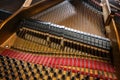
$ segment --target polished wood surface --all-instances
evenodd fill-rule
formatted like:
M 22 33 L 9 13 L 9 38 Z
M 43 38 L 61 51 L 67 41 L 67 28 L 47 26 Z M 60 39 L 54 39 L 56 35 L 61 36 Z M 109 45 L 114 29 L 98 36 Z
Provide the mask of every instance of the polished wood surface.
M 32 1 L 33 0 L 25 0 L 24 5 L 23 3 L 22 7 L 29 7 L 31 5 Z
M 120 76 L 120 66 L 119 61 L 120 63 L 120 36 L 119 25 L 117 24 L 115 24 L 115 20 L 112 18 L 109 24 L 110 25 L 110 29 L 109 38 L 111 39 L 112 43 L 112 48 L 113 58 L 113 62 L 115 63 L 113 63 L 115 66 L 115 68 L 117 72 L 116 73 L 119 80 L 120 78 L 119 74 Z
M 31 6 L 32 5 L 33 5 L 40 1 L 43 1 L 41 0 L 32 0 Z

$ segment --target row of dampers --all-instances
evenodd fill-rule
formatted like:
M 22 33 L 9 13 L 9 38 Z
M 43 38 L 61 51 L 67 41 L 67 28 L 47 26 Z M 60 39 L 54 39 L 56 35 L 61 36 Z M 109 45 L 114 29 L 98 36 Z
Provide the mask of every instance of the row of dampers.
M 21 26 L 22 26 L 33 29 L 35 30 L 44 32 L 59 36 L 74 40 L 80 42 L 90 45 L 101 48 L 108 50 L 110 50 L 111 46 L 110 41 L 109 39 L 105 38 L 95 35 L 83 32 L 69 28 L 68 28 L 64 26 L 57 25 L 52 23 L 46 22 L 42 22 L 34 20 L 29 19 L 29 20 L 24 19 L 21 23 L 22 23 Z
M 84 53 L 90 54 L 94 56 L 101 57 L 104 59 L 104 58 L 109 61 L 109 60 L 111 56 L 112 55 L 108 52 L 103 51 L 98 49 L 96 49 L 82 45 L 73 43 L 71 42 L 65 41 L 61 42 L 63 41 L 61 39 L 53 38 L 55 37 L 50 37 L 48 36 L 50 35 L 44 35 L 30 31 L 29 31 L 25 29 L 19 29 L 21 30 L 17 31 L 17 36 L 23 39 L 33 42 L 39 44 L 44 45 L 48 45 L 47 46 L 52 48 L 53 47 L 55 46 L 49 46 L 53 43 L 57 44 L 58 47 L 58 45 L 62 47 L 60 49 L 58 48 L 55 49 L 59 49 L 61 51 L 62 50 L 64 52 L 65 47 L 69 47 L 71 50 L 71 48 L 77 51 Z M 41 42 L 41 40 L 47 42 L 45 44 L 43 43 L 45 42 Z M 28 34 L 30 36 L 31 34 L 31 37 L 27 37 Z M 47 41 L 47 39 L 49 37 L 49 39 L 49 41 Z M 62 42 L 63 44 L 64 45 L 61 44 Z

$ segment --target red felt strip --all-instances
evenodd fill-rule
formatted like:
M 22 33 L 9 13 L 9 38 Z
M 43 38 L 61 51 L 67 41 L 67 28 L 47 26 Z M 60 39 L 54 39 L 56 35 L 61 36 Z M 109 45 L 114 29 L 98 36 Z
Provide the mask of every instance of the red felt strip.
M 7 56 L 8 56 L 12 58 L 16 58 L 16 59 L 25 61 L 37 64 L 40 64 L 45 65 L 50 67 L 61 68 L 66 70 L 70 70 L 69 69 L 64 67 L 64 68 L 61 66 L 72 66 L 77 67 L 75 66 L 80 67 L 87 68 L 95 70 L 100 70 L 108 72 L 110 72 L 114 73 L 114 69 L 110 64 L 103 62 L 92 60 L 77 58 L 71 58 L 57 57 L 43 56 L 44 55 L 38 56 L 40 55 L 34 55 L 26 53 L 19 52 L 7 49 L 0 55 Z M 72 68 L 73 72 L 79 72 L 78 70 L 73 70 Z M 80 72 L 82 73 L 84 74 L 84 72 Z M 102 78 L 104 78 L 103 75 Z M 85 74 L 87 74 L 86 72 Z M 92 73 L 91 75 L 93 75 Z
M 78 58 L 76 61 L 76 58 L 68 58 L 56 57 L 52 57 L 51 62 L 49 62 L 49 64 L 54 65 L 59 65 L 60 63 L 57 62 L 61 62 L 62 67 L 63 66 L 75 66 L 88 68 L 93 69 L 101 70 L 110 72 L 114 72 L 114 69 L 110 68 L 113 66 L 111 66 L 107 63 L 102 62 L 93 60 L 82 59 Z M 12 58 L 17 58 L 17 59 L 26 61 L 35 63 L 44 64 L 44 65 L 48 63 L 50 57 L 46 56 L 38 56 L 29 54 L 25 54 L 17 52 L 10 50 L 5 50 L 2 55 L 6 56 L 4 55 L 6 55 Z M 78 63 L 76 66 L 76 62 L 78 59 Z M 91 66 L 88 66 L 88 62 L 90 65 Z M 81 65 L 80 63 L 81 61 Z

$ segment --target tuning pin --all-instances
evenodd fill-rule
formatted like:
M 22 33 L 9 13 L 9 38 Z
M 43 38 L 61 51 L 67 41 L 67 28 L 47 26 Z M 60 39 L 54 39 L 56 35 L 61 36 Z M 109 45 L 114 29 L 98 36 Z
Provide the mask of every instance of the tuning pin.
M 15 61 L 17 60 L 13 59 L 12 58 L 13 62 L 17 62 Z
M 57 77 L 57 75 L 55 71 L 53 74 L 54 77 Z
M 14 73 L 13 69 L 9 69 L 11 73 Z
M 80 73 L 78 72 L 76 76 L 78 78 L 80 78 Z
M 2 60 L 2 65 L 5 66 L 5 62 L 3 61 Z
M 29 78 L 29 77 L 26 73 L 26 79 L 28 80 Z
M 60 68 L 58 72 L 60 74 L 62 74 L 62 70 Z
M 48 71 L 45 71 L 45 75 L 48 75 Z
M 16 68 L 19 72 L 19 67 L 17 66 L 16 67 Z
M 40 74 L 40 78 L 43 78 L 43 76 L 41 72 Z
M 37 80 L 36 76 L 35 78 L 34 76 L 34 80 Z
M 28 67 L 30 64 L 28 61 L 27 63 Z M 21 61 L 20 62 L 21 64 Z
M 1 56 L 0 54 L 0 58 L 3 58 L 2 54 Z
M 22 65 L 23 63 L 24 62 L 20 60 L 20 64 Z
M 5 65 L 5 62 L 3 58 L 1 58 L 2 65 Z
M 14 72 L 11 72 L 12 77 L 15 77 Z
M 46 70 L 45 66 L 42 66 L 42 70 Z
M 13 68 L 8 69 L 12 72 L 13 72 Z
M 47 80 L 52 80 L 51 76 L 48 76 Z
M 35 75 L 33 71 L 32 73 L 33 77 Z
M 22 73 L 18 72 L 18 75 L 21 76 L 21 74 Z
M 17 66 L 17 62 L 13 63 Z
M 33 65 L 36 67 L 34 68 L 37 68 L 37 64 Z
M 6 56 L 7 59 L 10 59 L 8 58 L 10 57 Z
M 23 69 L 25 74 L 27 74 L 27 70 L 25 69 Z
M 5 80 L 9 80 L 8 76 L 4 77 L 7 79 Z
M 71 71 L 68 71 L 67 74 L 67 76 L 70 76 L 71 75 Z
M 29 65 L 29 70 L 32 71 L 31 65 L 30 67 Z
M 75 80 L 75 77 L 72 77 L 71 80 Z
M 64 75 L 63 74 L 61 78 L 64 80 L 65 80 L 66 76 Z
M 0 73 L 0 78 L 2 78 L 2 73 Z
M 82 80 L 87 80 L 83 78 Z
M 13 73 L 12 77 L 15 78 L 15 75 Z
M 100 80 L 100 78 L 98 77 L 96 78 L 94 79 L 96 80 Z
M 22 65 L 21 65 L 23 69 L 24 67 L 23 63 Z
M 37 69 L 37 73 L 41 72 L 39 71 L 41 70 Z
M 27 63 L 28 67 L 30 66 L 30 63 Z M 20 61 L 20 63 L 21 63 L 21 62 Z
M 88 74 L 85 78 L 85 80 L 89 80 L 89 76 Z
M 5 65 L 4 68 L 5 71 L 7 69 Z
M 8 74 L 8 72 L 6 70 L 5 73 L 6 77 Z
M 53 68 L 50 68 L 50 72 L 53 72 L 54 71 Z
M 18 79 L 23 80 L 23 78 L 21 77 Z
M 12 65 L 9 65 L 9 68 L 12 69 Z

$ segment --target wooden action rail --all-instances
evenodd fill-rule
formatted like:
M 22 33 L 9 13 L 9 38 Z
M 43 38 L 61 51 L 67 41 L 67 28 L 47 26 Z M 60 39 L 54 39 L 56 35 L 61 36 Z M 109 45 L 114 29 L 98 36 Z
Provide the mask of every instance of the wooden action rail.
M 32 52 L 37 54 L 42 53 L 44 54 L 45 53 L 49 55 L 55 55 L 53 54 L 60 56 L 58 55 L 69 56 L 79 56 L 77 57 L 81 56 L 95 59 L 109 61 L 107 62 L 111 61 L 110 58 L 111 53 L 109 51 L 95 47 L 88 45 L 78 42 L 73 41 L 68 39 L 63 39 L 60 37 L 59 37 L 45 33 L 44 33 L 37 31 L 25 28 L 20 28 L 20 31 L 16 32 L 13 36 L 2 45 L 0 46 L 7 48 L 11 48 L 27 52 L 31 52 L 32 54 Z M 30 33 L 32 34 L 29 34 Z

